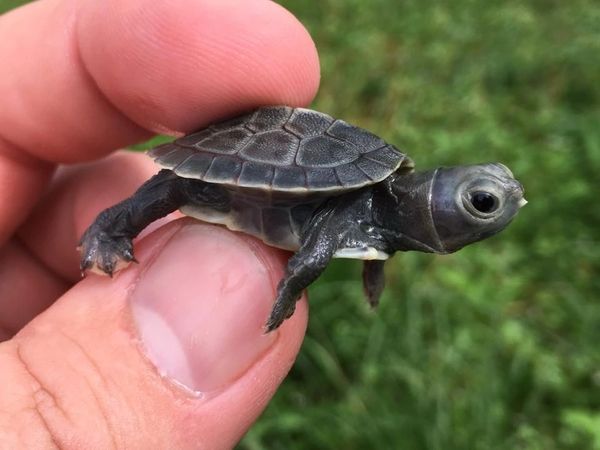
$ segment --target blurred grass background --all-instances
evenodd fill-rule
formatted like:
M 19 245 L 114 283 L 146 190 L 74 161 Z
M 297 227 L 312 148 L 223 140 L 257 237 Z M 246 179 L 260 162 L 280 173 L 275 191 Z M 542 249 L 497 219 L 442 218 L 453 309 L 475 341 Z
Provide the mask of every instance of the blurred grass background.
M 322 85 L 314 107 L 369 129 L 409 152 L 421 168 L 495 160 L 507 164 L 525 186 L 529 204 L 503 234 L 449 256 L 399 254 L 387 264 L 387 288 L 377 313 L 370 311 L 362 297 L 359 262 L 336 261 L 311 289 L 311 316 L 308 334 L 296 365 L 269 407 L 238 447 L 243 450 L 274 449 L 600 449 L 600 3 L 596 0 L 456 0 L 447 2 L 423 0 L 286 0 L 281 2 L 307 26 L 318 46 L 322 64 Z M 0 0 L 0 12 L 24 2 L 17 0 Z
M 420 167 L 498 160 L 508 164 L 525 186 L 530 203 L 503 234 L 447 257 L 401 253 L 388 264 L 386 292 L 376 315 L 363 302 L 360 281 L 360 265 L 339 260 L 311 290 L 311 319 L 309 332 L 295 368 L 268 410 L 240 447 L 246 449 L 272 448 L 525 449 L 600 449 L 600 162 L 600 1 L 511 1 L 459 0 L 444 2 L 410 0 L 290 0 L 283 2 L 311 30 L 321 54 L 323 82 L 314 107 L 366 127 L 408 151 Z

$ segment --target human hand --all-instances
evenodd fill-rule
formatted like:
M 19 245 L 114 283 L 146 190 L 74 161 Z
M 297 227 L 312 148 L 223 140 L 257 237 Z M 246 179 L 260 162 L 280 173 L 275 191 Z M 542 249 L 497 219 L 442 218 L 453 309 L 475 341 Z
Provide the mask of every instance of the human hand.
M 116 0 L 94 1 L 42 0 L 0 17 L 0 60 L 5 68 L 0 78 L 0 236 L 3 246 L 0 256 L 0 390 L 0 442 L 8 448 L 225 448 L 233 446 L 258 416 L 290 368 L 301 343 L 307 320 L 306 301 L 299 302 L 297 312 L 278 331 L 264 336 L 263 328 L 286 257 L 254 239 L 186 219 L 174 220 L 150 234 L 143 235 L 135 245 L 139 262 L 111 279 L 93 275 L 81 281 L 75 247 L 82 232 L 98 212 L 128 195 L 157 169 L 144 155 L 121 152 L 98 161 L 61 170 L 53 176 L 55 163 L 81 163 L 101 158 L 116 148 L 148 138 L 155 131 L 191 131 L 212 121 L 263 104 L 307 104 L 318 86 L 318 61 L 312 41 L 302 26 L 280 6 L 265 0 Z

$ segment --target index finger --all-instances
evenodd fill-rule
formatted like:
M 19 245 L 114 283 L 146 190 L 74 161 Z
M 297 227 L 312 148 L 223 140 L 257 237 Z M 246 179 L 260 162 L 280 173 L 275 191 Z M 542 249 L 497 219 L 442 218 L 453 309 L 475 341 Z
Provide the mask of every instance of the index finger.
M 263 104 L 304 104 L 310 101 L 318 86 L 318 62 L 315 47 L 305 29 L 291 14 L 273 2 L 262 0 L 176 0 L 158 2 L 147 0 L 108 0 L 104 1 L 42 0 L 0 17 L 0 61 L 11 61 L 11 69 L 0 76 L 0 124 L 0 179 L 10 180 L 9 189 L 0 189 L 0 241 L 10 235 L 28 212 L 43 188 L 51 163 L 84 161 L 97 158 L 115 149 L 146 138 L 156 131 L 186 132 L 217 119 Z

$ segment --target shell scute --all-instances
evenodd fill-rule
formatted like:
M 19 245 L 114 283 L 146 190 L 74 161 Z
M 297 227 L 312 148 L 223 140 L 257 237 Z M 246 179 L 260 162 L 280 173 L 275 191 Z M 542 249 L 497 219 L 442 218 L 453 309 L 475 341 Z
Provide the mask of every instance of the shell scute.
M 211 135 L 203 139 L 194 146 L 198 149 L 221 154 L 235 154 L 249 142 L 254 134 L 245 128 L 232 128 L 234 129 L 225 130 Z
M 362 158 L 364 159 L 357 160 L 355 164 L 361 170 L 373 181 L 377 182 L 383 179 L 389 175 L 389 171 L 387 167 L 382 163 L 366 158 Z
M 169 166 L 173 167 L 176 166 L 184 161 L 195 153 L 193 149 L 187 148 L 183 148 L 179 149 L 171 147 L 167 147 L 164 152 L 160 152 L 155 158 L 156 163 L 163 166 Z
M 305 171 L 301 168 L 293 166 L 289 167 L 276 167 L 272 185 L 273 189 L 289 190 L 296 191 L 300 190 L 305 191 L 307 190 L 306 175 Z
M 301 166 L 310 168 L 333 167 L 350 162 L 356 159 L 358 155 L 358 151 L 356 147 L 325 135 L 321 135 L 303 139 L 296 157 L 296 162 Z
M 365 158 L 379 162 L 384 164 L 388 166 L 392 165 L 396 163 L 399 151 L 390 145 L 388 145 L 365 154 Z
M 208 182 L 221 183 L 233 183 L 237 181 L 238 176 L 241 172 L 242 164 L 239 159 L 226 156 L 216 156 L 213 160 L 204 176 L 204 180 Z
M 244 162 L 238 180 L 238 184 L 246 187 L 265 188 L 269 188 L 271 187 L 274 175 L 274 167 L 270 165 L 252 162 Z
M 361 170 L 353 164 L 347 164 L 342 166 L 334 168 L 338 179 L 342 186 L 350 187 L 360 183 L 363 184 L 367 184 L 371 182 L 371 178 L 366 175 L 364 171 Z
M 255 135 L 253 140 L 246 145 L 238 154 L 248 161 L 268 163 L 277 166 L 286 166 L 293 164 L 300 141 L 297 137 L 281 130 L 276 130 L 272 131 L 268 131 Z
M 317 168 L 309 170 L 306 174 L 307 178 L 307 185 L 309 189 L 317 189 L 329 186 L 336 185 L 341 185 L 334 168 Z
M 384 140 L 370 132 L 361 128 L 351 125 L 342 120 L 336 120 L 327 131 L 329 135 L 346 142 L 351 143 L 357 147 L 361 153 L 367 153 L 387 145 Z
M 212 163 L 214 156 L 209 153 L 195 153 L 176 166 L 173 170 L 179 176 L 191 178 L 203 177 Z
M 298 108 L 294 110 L 289 119 L 284 126 L 285 129 L 299 137 L 305 138 L 312 136 L 318 136 L 324 134 L 334 121 L 334 119 L 328 115 L 307 109 Z
M 179 138 L 175 140 L 172 144 L 184 147 L 198 148 L 198 144 L 199 144 L 206 138 L 214 134 L 214 129 L 208 128 Z
M 292 114 L 293 109 L 289 107 L 265 107 L 257 110 L 249 119 L 246 123 L 245 126 L 254 132 L 258 132 L 274 130 L 282 128 Z

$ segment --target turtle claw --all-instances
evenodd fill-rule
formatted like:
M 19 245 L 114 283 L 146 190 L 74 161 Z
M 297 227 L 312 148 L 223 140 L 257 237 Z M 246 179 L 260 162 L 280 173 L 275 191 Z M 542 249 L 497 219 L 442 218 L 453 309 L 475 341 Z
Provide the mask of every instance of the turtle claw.
M 270 333 L 279 327 L 283 322 L 285 320 L 291 317 L 295 311 L 296 305 L 296 300 L 286 301 L 284 299 L 278 298 L 267 321 L 265 325 L 265 329 L 266 333 Z
M 132 243 L 130 238 L 124 237 L 113 237 L 103 231 L 95 232 L 91 227 L 84 235 L 78 248 L 81 254 L 80 265 L 80 269 L 84 275 L 87 271 L 92 272 L 112 277 L 114 273 L 126 267 L 132 262 L 137 262 L 134 256 Z
M 281 317 L 275 316 L 272 313 L 265 325 L 265 333 L 267 334 L 277 329 L 282 324 L 285 319 Z

